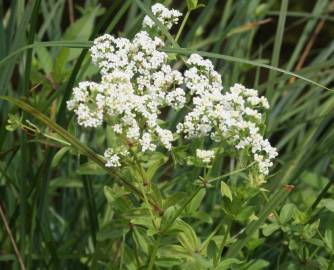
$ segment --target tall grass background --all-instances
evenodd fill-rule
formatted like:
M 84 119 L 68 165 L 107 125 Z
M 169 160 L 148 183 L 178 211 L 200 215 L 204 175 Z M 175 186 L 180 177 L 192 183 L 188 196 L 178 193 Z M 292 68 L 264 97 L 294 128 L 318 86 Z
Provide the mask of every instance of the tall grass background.
M 72 119 L 72 114 L 66 110 L 66 103 L 74 86 L 83 79 L 96 79 L 96 68 L 92 65 L 87 51 L 94 37 L 104 33 L 132 37 L 138 30 L 145 14 L 150 14 L 149 8 L 153 1 L 127 0 L 99 1 L 36 0 L 32 1 L 13 0 L 0 2 L 0 205 L 1 209 L 0 232 L 0 269 L 87 269 L 88 261 L 93 269 L 102 269 L 98 262 L 108 258 L 107 246 L 100 244 L 102 219 L 105 209 L 106 201 L 103 191 L 105 185 L 113 186 L 115 179 L 113 171 L 104 172 L 99 166 L 103 166 L 103 162 L 97 153 L 106 135 L 92 132 L 80 132 Z M 256 209 L 260 217 L 257 222 L 248 228 L 228 252 L 234 255 L 248 242 L 252 233 L 265 223 L 267 215 L 286 199 L 304 210 L 315 211 L 317 205 L 323 198 L 332 196 L 334 136 L 334 68 L 334 2 L 326 0 L 303 1 L 273 0 L 264 1 L 256 0 L 208 0 L 202 2 L 205 6 L 192 12 L 178 40 L 164 31 L 168 41 L 165 51 L 179 55 L 186 55 L 197 52 L 211 59 L 221 74 L 226 88 L 237 81 L 258 90 L 269 99 L 272 108 L 266 117 L 268 125 L 266 133 L 280 153 L 266 189 L 274 191 L 268 194 L 268 203 Z M 260 249 L 256 255 L 269 261 L 273 270 L 279 264 L 280 256 L 284 257 L 284 239 L 277 237 L 266 241 L 267 248 Z M 220 160 L 211 176 L 218 176 L 234 169 L 234 160 Z M 8 120 L 11 114 L 18 114 L 26 127 L 8 133 Z M 217 196 L 211 190 L 209 198 L 202 207 L 210 214 L 217 215 L 211 207 Z M 186 1 L 164 1 L 165 4 L 186 12 Z M 68 155 L 63 147 L 68 142 L 82 154 Z M 176 123 L 180 115 L 168 114 L 169 122 Z M 90 173 L 81 165 L 91 159 L 90 169 L 95 174 Z M 334 227 L 333 217 L 325 221 L 328 228 Z M 200 172 L 193 171 L 194 180 Z M 174 175 L 183 175 L 181 169 Z

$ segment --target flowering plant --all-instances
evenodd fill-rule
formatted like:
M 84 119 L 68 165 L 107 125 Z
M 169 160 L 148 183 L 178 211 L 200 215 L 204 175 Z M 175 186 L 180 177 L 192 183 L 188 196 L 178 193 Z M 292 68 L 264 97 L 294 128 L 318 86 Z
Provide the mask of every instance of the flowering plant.
M 173 62 L 165 52 L 159 51 L 164 45 L 164 41 L 157 35 L 157 31 L 150 31 L 157 27 L 147 15 L 142 23 L 145 30 L 139 31 L 131 41 L 125 38 L 116 38 L 107 34 L 94 40 L 94 44 L 90 50 L 93 61 L 98 67 L 102 78 L 100 83 L 92 82 L 81 82 L 73 91 L 73 98 L 67 102 L 68 109 L 74 111 L 78 120 L 78 124 L 84 127 L 100 127 L 105 123 L 111 126 L 113 132 L 121 142 L 117 145 L 107 149 L 104 154 L 107 167 L 121 167 L 122 161 L 133 157 L 130 153 L 138 152 L 150 154 L 160 146 L 173 153 L 173 141 L 178 140 L 181 144 L 186 140 L 208 138 L 212 149 L 208 150 L 197 149 L 196 154 L 197 158 L 207 165 L 215 158 L 214 149 L 222 148 L 223 145 L 234 151 L 244 150 L 245 154 L 253 164 L 253 178 L 261 177 L 260 184 L 268 173 L 277 152 L 261 134 L 261 130 L 264 126 L 264 120 L 261 111 L 270 108 L 266 97 L 259 97 L 256 90 L 247 88 L 240 84 L 233 85 L 228 91 L 224 91 L 220 75 L 215 69 L 211 61 L 203 58 L 197 54 L 192 54 L 185 62 L 183 73 L 173 68 Z M 169 29 L 178 22 L 181 12 L 174 10 L 169 10 L 161 4 L 155 4 L 152 9 L 153 14 L 157 16 L 158 20 Z M 178 123 L 175 127 L 165 128 L 169 124 L 159 116 L 166 110 L 179 112 L 182 108 L 185 114 L 183 122 Z
M 90 51 L 93 62 L 98 67 L 101 78 L 100 82 L 84 81 L 73 89 L 73 96 L 67 103 L 68 110 L 74 111 L 79 125 L 85 128 L 107 129 L 111 138 L 104 152 L 105 166 L 114 169 L 130 179 L 140 192 L 139 201 L 132 208 L 126 205 L 132 204 L 128 193 L 121 186 L 116 193 L 114 189 L 105 186 L 105 193 L 110 205 L 107 214 L 113 225 L 106 221 L 105 226 L 118 226 L 122 223 L 131 224 L 136 244 L 141 245 L 144 253 L 151 258 L 146 261 L 149 269 L 153 269 L 153 265 L 164 267 L 164 260 L 173 260 L 173 252 L 185 253 L 180 260 L 171 263 L 183 270 L 203 260 L 200 265 L 208 265 L 222 269 L 221 254 L 225 245 L 234 241 L 228 237 L 228 228 L 224 229 L 224 240 L 215 235 L 222 224 L 210 235 L 217 250 L 213 260 L 209 260 L 208 255 L 209 241 L 201 242 L 190 224 L 185 222 L 184 217 L 195 212 L 204 198 L 206 192 L 217 179 L 221 181 L 222 196 L 228 198 L 231 207 L 239 201 L 221 176 L 210 180 L 211 170 L 226 158 L 233 158 L 237 164 L 238 171 L 244 171 L 244 187 L 256 189 L 264 184 L 277 152 L 263 136 L 265 129 L 265 121 L 263 112 L 269 108 L 268 99 L 259 96 L 257 91 L 237 83 L 225 90 L 222 84 L 221 75 L 216 71 L 212 62 L 197 54 L 191 54 L 188 59 L 177 59 L 162 51 L 165 44 L 158 26 L 150 17 L 146 16 L 143 22 L 143 28 L 131 39 L 116 37 L 106 34 L 95 39 Z M 176 10 L 169 10 L 161 4 L 154 4 L 151 10 L 161 24 L 170 29 L 177 24 L 182 14 Z M 192 179 L 183 179 L 181 174 L 174 182 L 167 179 L 173 176 L 173 166 L 183 166 L 188 170 L 196 167 L 199 173 L 197 182 Z M 192 186 L 197 186 L 192 195 L 186 196 L 184 192 L 192 190 Z M 173 122 L 174 115 L 182 115 L 178 123 Z M 226 208 L 226 213 L 233 216 L 238 214 Z M 230 216 L 225 222 L 229 227 L 233 220 Z M 189 256 L 188 252 L 193 252 L 200 257 Z M 125 204 L 125 211 L 121 210 L 120 202 Z M 128 229 L 122 229 L 123 236 L 127 235 Z M 173 191 L 177 186 L 180 191 L 176 193 Z M 110 216 L 111 210 L 117 219 Z M 252 211 L 247 214 L 256 217 Z M 130 251 L 126 256 L 134 256 Z M 129 264 L 128 269 L 136 269 Z M 203 217 L 196 217 L 203 222 Z M 145 265 L 145 260 L 140 263 Z
M 0 123 L 0 269 L 32 269 L 207 270 L 261 270 L 265 269 L 312 270 L 333 270 L 334 262 L 333 137 L 333 68 L 334 48 L 330 28 L 333 3 L 329 0 L 308 1 L 307 5 L 292 1 L 196 0 L 174 1 L 122 0 L 107 1 L 93 0 L 26 1 L 12 0 L 1 3 L 0 46 Z

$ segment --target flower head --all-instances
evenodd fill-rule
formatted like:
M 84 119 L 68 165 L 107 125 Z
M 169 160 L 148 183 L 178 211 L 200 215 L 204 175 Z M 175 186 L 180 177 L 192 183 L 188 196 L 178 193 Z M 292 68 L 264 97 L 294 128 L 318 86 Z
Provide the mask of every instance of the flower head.
M 162 108 L 170 107 L 177 110 L 183 107 L 186 100 L 184 91 L 181 86 L 184 80 L 183 75 L 168 64 L 168 55 L 158 50 L 163 44 L 162 40 L 156 37 L 152 38 L 147 32 L 141 31 L 131 40 L 123 38 L 116 38 L 109 35 L 105 35 L 94 40 L 94 45 L 90 50 L 93 61 L 101 71 L 102 79 L 100 83 L 86 83 L 75 89 L 73 97 L 68 103 L 68 108 L 77 114 L 79 124 L 88 127 L 96 127 L 105 122 L 112 123 L 116 134 L 122 134 L 128 139 L 141 146 L 142 151 L 154 151 L 159 143 L 170 151 L 173 138 L 172 132 L 161 127 L 158 123 Z M 91 111 L 88 103 L 97 104 Z
M 210 150 L 204 150 L 198 149 L 197 148 L 196 153 L 197 158 L 198 158 L 204 163 L 210 163 L 213 159 L 215 155 L 214 156 L 214 151 Z
M 222 92 L 222 86 L 220 76 L 214 69 L 212 64 L 209 60 L 205 60 L 200 56 L 195 54 L 190 56 L 187 62 L 190 67 L 185 73 L 185 82 L 193 97 L 194 108 L 186 115 L 183 123 L 179 123 L 177 127 L 178 133 L 183 134 L 189 139 L 194 138 L 210 136 L 213 141 L 220 142 L 224 142 L 238 150 L 244 149 L 248 150 L 253 157 L 261 174 L 266 175 L 269 173 L 269 169 L 272 165 L 272 161 L 277 155 L 276 149 L 272 147 L 267 139 L 264 139 L 260 132 L 260 126 L 262 122 L 262 115 L 259 110 L 268 109 L 268 101 L 263 97 L 259 98 L 256 90 L 247 88 L 240 84 L 236 84 L 229 89 L 224 95 Z
M 258 92 L 239 84 L 234 85 L 224 92 L 220 74 L 216 71 L 212 62 L 197 54 L 192 54 L 186 62 L 187 66 L 183 74 L 173 68 L 168 55 L 159 49 L 165 45 L 159 37 L 150 35 L 147 31 L 140 31 L 131 39 L 114 37 L 107 34 L 97 38 L 90 50 L 93 62 L 98 66 L 102 77 L 101 82 L 81 82 L 73 91 L 72 99 L 67 102 L 68 109 L 73 110 L 77 116 L 78 124 L 87 127 L 98 127 L 105 123 L 112 126 L 115 134 L 139 147 L 142 152 L 155 151 L 160 144 L 167 150 L 171 150 L 174 137 L 172 132 L 161 125 L 161 114 L 168 109 L 180 110 L 189 101 L 183 121 L 177 124 L 177 133 L 187 139 L 209 137 L 214 143 L 224 143 L 236 151 L 244 150 L 252 157 L 260 174 L 267 175 L 277 152 L 263 136 L 260 129 L 263 124 L 262 111 L 269 108 L 269 103 L 265 97 L 259 97 Z M 153 15 L 169 29 L 178 22 L 181 12 L 174 10 L 169 10 L 161 4 L 155 4 L 152 8 Z M 121 167 L 121 160 L 125 153 L 110 148 L 105 151 L 106 167 Z M 197 149 L 196 156 L 204 163 L 210 163 L 214 157 L 214 150 Z M 154 23 L 147 15 L 142 24 L 147 28 L 155 27 Z
M 171 29 L 173 25 L 178 23 L 179 19 L 182 15 L 183 14 L 179 11 L 174 9 L 170 9 L 170 10 L 163 5 L 159 3 L 156 4 L 151 7 L 152 11 L 152 12 L 161 23 L 167 27 L 167 29 Z M 155 25 L 154 21 L 148 16 L 146 15 L 143 22 L 143 26 L 149 28 L 153 28 Z

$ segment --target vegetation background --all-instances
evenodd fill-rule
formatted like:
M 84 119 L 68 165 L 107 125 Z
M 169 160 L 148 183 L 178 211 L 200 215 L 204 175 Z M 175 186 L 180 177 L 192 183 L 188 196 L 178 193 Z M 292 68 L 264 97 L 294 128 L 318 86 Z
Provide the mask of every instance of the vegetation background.
M 124 231 L 110 225 L 106 211 L 108 207 L 104 186 L 108 185 L 113 193 L 119 190 L 113 179 L 97 166 L 98 156 L 86 149 L 86 144 L 101 154 L 106 137 L 105 133 L 82 132 L 75 124 L 65 106 L 73 87 L 83 79 L 97 79 L 97 69 L 91 63 L 87 51 L 93 38 L 103 33 L 132 37 L 140 28 L 141 22 L 150 5 L 157 1 L 117 0 L 89 0 L 83 1 L 63 0 L 0 1 L 0 210 L 0 269 L 125 269 L 127 258 L 122 257 L 123 249 L 134 248 L 144 270 L 150 252 L 140 251 L 146 244 L 144 237 L 125 242 Z M 279 151 L 277 163 L 265 188 L 272 192 L 263 192 L 262 197 L 243 202 L 235 201 L 236 211 L 222 213 L 216 209 L 222 206 L 222 200 L 217 199 L 219 189 L 208 190 L 206 198 L 197 198 L 190 219 L 197 215 L 196 226 L 202 238 L 217 225 L 217 220 L 224 219 L 227 213 L 237 215 L 223 254 L 241 255 L 246 263 L 231 265 L 232 269 L 334 269 L 334 191 L 333 187 L 334 111 L 334 2 L 326 0 L 248 0 L 201 0 L 204 6 L 192 12 L 178 43 L 189 52 L 204 51 L 211 58 L 222 75 L 224 87 L 239 82 L 257 89 L 270 100 L 271 109 L 267 116 L 267 135 Z M 235 169 L 233 160 L 221 160 L 212 174 L 217 177 Z M 186 12 L 186 1 L 162 1 L 166 5 Z M 165 172 L 153 180 L 164 186 L 163 177 L 170 174 Z M 185 53 L 174 44 L 169 44 L 177 55 Z M 196 179 L 201 172 L 193 170 L 186 175 Z M 67 143 L 86 153 L 86 157 L 76 153 Z M 185 173 L 180 169 L 172 173 L 176 177 Z M 260 217 L 255 225 L 249 221 L 254 216 Z M 233 192 L 248 193 L 233 186 Z M 167 266 L 161 261 L 157 270 Z M 180 177 L 175 179 L 181 183 L 187 181 Z M 230 182 L 240 176 L 232 175 Z

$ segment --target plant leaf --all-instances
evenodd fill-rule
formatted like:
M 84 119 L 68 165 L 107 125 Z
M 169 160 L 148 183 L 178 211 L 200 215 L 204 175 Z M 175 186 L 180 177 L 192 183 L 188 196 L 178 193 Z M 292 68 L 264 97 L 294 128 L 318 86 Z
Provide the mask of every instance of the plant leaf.
M 233 196 L 232 198 L 232 193 L 228 185 L 223 181 L 221 181 L 221 185 L 220 188 L 222 196 L 226 196 L 232 203 Z
M 195 9 L 197 8 L 198 0 L 187 0 L 187 6 L 189 11 L 190 9 L 190 11 Z

